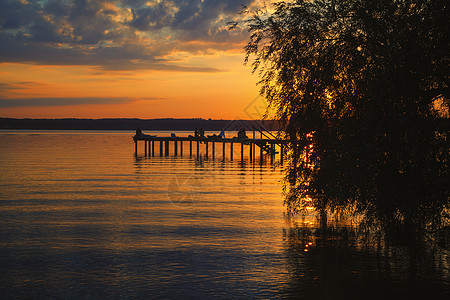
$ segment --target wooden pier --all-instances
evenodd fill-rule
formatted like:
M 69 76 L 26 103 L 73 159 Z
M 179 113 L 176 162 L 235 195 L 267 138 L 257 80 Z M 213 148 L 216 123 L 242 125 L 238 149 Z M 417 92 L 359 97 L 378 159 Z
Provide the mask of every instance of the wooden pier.
M 145 136 L 133 137 L 135 144 L 135 155 L 138 155 L 138 142 L 144 142 L 144 155 L 149 157 L 158 156 L 169 156 L 171 152 L 175 156 L 181 156 L 185 155 L 185 151 L 191 156 L 195 155 L 198 159 L 202 155 L 214 159 L 218 151 L 221 152 L 223 162 L 227 159 L 234 160 L 234 145 L 240 148 L 240 155 L 241 161 L 244 161 L 244 154 L 248 152 L 248 157 L 250 161 L 254 162 L 256 158 L 257 153 L 262 164 L 264 156 L 270 156 L 271 163 L 273 163 L 277 154 L 279 153 L 280 163 L 283 163 L 285 152 L 285 146 L 288 142 L 288 140 L 256 138 L 245 138 L 241 139 L 235 138 L 225 138 L 181 137 L 158 137 L 143 135 Z M 226 153 L 226 144 L 230 144 L 228 148 L 229 153 Z

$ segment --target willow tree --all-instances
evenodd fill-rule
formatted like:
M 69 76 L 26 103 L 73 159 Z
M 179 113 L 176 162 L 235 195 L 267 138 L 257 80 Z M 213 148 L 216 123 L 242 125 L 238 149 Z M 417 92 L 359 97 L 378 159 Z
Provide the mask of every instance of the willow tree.
M 246 48 L 246 62 L 253 66 L 253 71 L 259 73 L 261 93 L 267 100 L 277 119 L 284 127 L 280 134 L 292 141 L 289 151 L 290 161 L 286 178 L 287 193 L 286 204 L 293 213 L 313 204 L 314 208 L 336 210 L 352 207 L 359 211 L 371 212 L 384 219 L 406 220 L 410 222 L 439 221 L 445 206 L 449 204 L 448 183 L 448 93 L 449 73 L 448 2 L 441 0 L 381 0 L 377 1 L 361 0 L 280 1 L 270 10 L 264 8 L 251 12 L 246 24 L 251 36 Z

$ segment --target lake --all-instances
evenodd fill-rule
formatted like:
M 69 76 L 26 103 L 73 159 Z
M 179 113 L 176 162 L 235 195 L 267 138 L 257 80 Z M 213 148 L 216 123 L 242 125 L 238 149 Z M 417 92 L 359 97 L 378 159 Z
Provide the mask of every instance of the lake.
M 247 156 L 240 160 L 240 149 L 236 146 L 235 160 L 222 161 L 219 146 L 215 160 L 203 155 L 190 157 L 185 149 L 183 156 L 143 157 L 143 150 L 134 156 L 133 132 L 117 131 L 23 131 L 3 130 L 0 136 L 0 299 L 119 299 L 180 298 L 197 299 L 220 298 L 277 298 L 360 299 L 393 296 L 415 298 L 444 298 L 450 294 L 450 258 L 447 238 L 433 239 L 428 246 L 411 249 L 401 243 L 393 244 L 375 235 L 367 238 L 355 229 L 353 218 L 330 220 L 330 231 L 326 234 L 321 232 L 313 212 L 304 216 L 288 217 L 285 212 L 282 189 L 283 166 L 276 162 L 251 163 Z M 168 136 L 171 132 L 157 132 L 158 136 Z M 175 132 L 180 136 L 186 136 L 189 132 Z

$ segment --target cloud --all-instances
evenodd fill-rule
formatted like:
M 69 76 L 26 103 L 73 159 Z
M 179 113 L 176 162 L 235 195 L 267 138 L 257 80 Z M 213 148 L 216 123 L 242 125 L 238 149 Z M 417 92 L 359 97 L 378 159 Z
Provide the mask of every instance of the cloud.
M 161 29 L 169 25 L 173 20 L 176 9 L 170 2 L 163 1 L 150 6 L 145 6 L 140 5 L 139 7 L 131 9 L 132 13 L 132 18 L 129 23 L 130 26 L 142 31 Z
M 89 97 L 83 98 L 30 98 L 8 99 L 0 99 L 0 108 L 23 107 L 29 107 L 58 106 L 85 105 L 112 104 L 121 104 L 131 102 L 135 100 L 134 98 L 111 98 Z M 153 99 L 156 100 L 156 98 Z
M 20 85 L 5 83 L 0 83 L 0 93 L 2 93 L 13 90 L 17 90 L 24 89 L 24 87 L 18 86 Z
M 240 10 L 242 4 L 250 5 L 254 0 L 168 0 L 164 1 L 152 0 L 119 0 L 115 1 L 99 0 L 7 0 L 0 3 L 0 62 L 15 62 L 58 65 L 90 65 L 109 70 L 124 70 L 145 69 L 202 72 L 217 72 L 222 71 L 214 67 L 206 68 L 166 59 L 178 51 L 201 52 L 205 54 L 242 48 L 242 42 L 246 40 L 247 36 L 244 30 L 227 31 L 227 22 L 234 19 Z
M 29 81 L 18 81 L 20 82 L 8 83 L 0 83 L 0 99 L 3 98 L 5 99 L 11 97 L 13 94 L 15 98 L 20 97 L 27 95 L 27 91 L 28 89 L 39 88 L 43 88 L 47 87 L 47 84 L 41 82 Z

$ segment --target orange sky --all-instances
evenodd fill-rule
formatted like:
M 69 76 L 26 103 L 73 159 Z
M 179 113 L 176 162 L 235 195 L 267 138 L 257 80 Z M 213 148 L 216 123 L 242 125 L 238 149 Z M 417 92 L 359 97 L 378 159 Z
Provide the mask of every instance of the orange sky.
M 231 32 L 225 23 L 239 17 L 240 6 L 234 0 L 224 1 L 194 1 L 184 6 L 177 1 L 113 1 L 95 0 L 52 2 L 40 1 L 40 10 L 25 0 L 0 4 L 0 10 L 5 12 L 1 18 L 0 43 L 7 46 L 0 49 L 0 117 L 31 118 L 171 118 L 253 119 L 262 117 L 261 102 L 258 98 L 257 75 L 251 75 L 251 66 L 244 66 L 244 46 L 249 37 L 243 27 Z M 241 1 L 250 6 L 256 1 Z M 250 111 L 248 106 L 261 106 Z
M 32 98 L 45 100 L 55 98 L 93 98 L 92 104 L 65 105 L 0 107 L 0 116 L 18 118 L 64 118 L 68 117 L 85 118 L 163 118 L 167 117 L 180 118 L 202 118 L 223 119 L 246 118 L 244 108 L 259 94 L 256 85 L 257 76 L 251 74 L 250 68 L 242 65 L 242 54 L 224 56 L 217 55 L 203 58 L 224 71 L 212 73 L 186 72 L 149 70 L 99 72 L 88 66 L 57 66 L 7 63 L 0 65 L 0 81 L 12 88 L 2 90 L 2 98 L 22 100 Z M 104 103 L 96 104 L 95 98 L 100 98 Z

